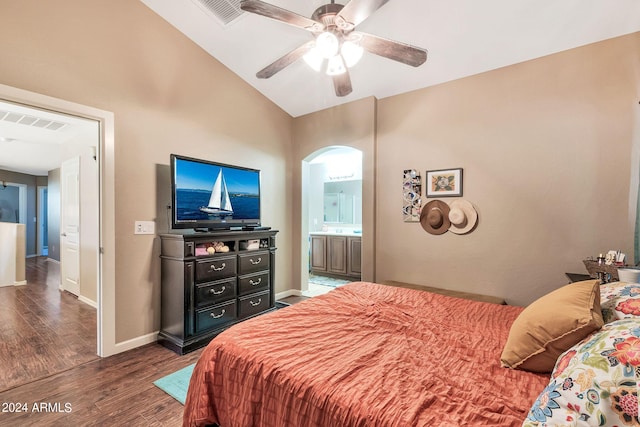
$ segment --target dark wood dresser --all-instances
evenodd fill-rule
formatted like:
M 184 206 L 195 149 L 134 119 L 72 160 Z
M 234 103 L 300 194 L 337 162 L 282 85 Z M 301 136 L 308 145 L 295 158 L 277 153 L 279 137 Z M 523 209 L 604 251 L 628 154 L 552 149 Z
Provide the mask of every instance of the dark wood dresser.
M 215 336 L 232 325 L 249 318 L 275 309 L 274 279 L 276 230 L 193 232 L 161 234 L 161 328 L 157 341 L 181 355 L 206 345 Z

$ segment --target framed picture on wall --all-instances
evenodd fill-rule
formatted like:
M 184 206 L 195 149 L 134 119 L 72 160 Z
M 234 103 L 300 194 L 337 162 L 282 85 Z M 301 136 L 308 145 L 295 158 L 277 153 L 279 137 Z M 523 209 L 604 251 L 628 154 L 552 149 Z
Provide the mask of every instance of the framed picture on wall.
M 463 168 L 455 168 L 453 169 L 447 169 L 427 171 L 426 174 L 426 182 L 427 184 L 426 197 L 458 197 L 463 195 Z

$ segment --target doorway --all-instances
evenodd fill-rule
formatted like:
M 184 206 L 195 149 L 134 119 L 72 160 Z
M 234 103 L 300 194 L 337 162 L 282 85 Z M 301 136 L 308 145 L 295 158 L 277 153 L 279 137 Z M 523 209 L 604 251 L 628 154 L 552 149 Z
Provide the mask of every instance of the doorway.
M 16 375 L 9 383 L 17 384 L 53 374 L 97 357 L 99 347 L 97 342 L 98 248 L 97 238 L 99 231 L 97 198 L 90 195 L 99 193 L 98 167 L 92 155 L 99 144 L 99 122 L 16 103 L 0 100 L 0 134 L 3 152 L 9 154 L 0 174 L 19 182 L 19 208 L 15 210 L 15 218 L 26 225 L 26 285 L 16 289 L 3 289 L 3 299 L 9 301 L 41 301 L 35 305 L 41 310 L 32 310 L 31 305 L 16 305 L 15 309 L 3 313 L 7 324 L 14 330 L 5 329 L 5 336 L 25 336 L 25 331 L 20 319 L 32 319 L 40 325 L 48 325 L 41 336 L 32 336 L 24 342 L 2 339 L 8 346 L 1 376 L 8 381 L 7 367 L 13 367 L 16 358 L 23 364 L 43 367 Z M 78 262 L 74 262 L 60 250 L 59 243 L 53 245 L 56 251 L 49 252 L 49 240 L 65 243 L 64 234 L 59 232 L 61 221 L 65 217 L 63 209 L 49 209 L 50 203 L 60 205 L 61 197 L 49 197 L 49 184 L 60 189 L 58 196 L 66 194 L 65 183 L 57 178 L 67 157 L 77 159 L 77 170 L 73 182 L 76 188 L 84 187 L 82 196 L 78 190 L 75 199 L 83 206 L 82 228 L 89 237 L 78 243 Z M 76 267 L 78 274 L 74 276 L 75 289 L 60 281 L 60 270 L 68 271 Z M 57 224 L 54 240 L 49 238 L 49 226 L 52 222 Z M 86 163 L 84 176 L 80 174 L 80 158 Z M 72 344 L 73 351 L 61 351 L 67 342 Z
M 345 146 L 333 146 L 316 151 L 302 161 L 302 183 L 303 193 L 307 195 L 303 203 L 303 229 L 308 230 L 301 256 L 307 268 L 303 268 L 301 273 L 301 292 L 303 296 L 314 296 L 322 294 L 349 282 L 361 280 L 362 252 L 361 248 L 362 230 L 362 178 L 363 152 L 357 149 Z
M 95 195 L 98 200 L 99 209 L 97 214 L 99 226 L 98 243 L 99 250 L 98 259 L 97 326 L 97 354 L 103 358 L 129 349 L 128 345 L 117 345 L 115 331 L 115 190 L 115 161 L 114 114 L 111 112 L 40 94 L 0 84 L 0 99 L 32 107 L 92 120 L 98 123 L 99 129 L 99 144 L 94 154 L 99 170 L 97 176 L 99 181 L 98 186 L 99 191 Z M 52 249 L 52 224 L 49 223 L 48 244 L 50 254 Z M 51 197 L 51 188 L 49 188 L 49 200 Z

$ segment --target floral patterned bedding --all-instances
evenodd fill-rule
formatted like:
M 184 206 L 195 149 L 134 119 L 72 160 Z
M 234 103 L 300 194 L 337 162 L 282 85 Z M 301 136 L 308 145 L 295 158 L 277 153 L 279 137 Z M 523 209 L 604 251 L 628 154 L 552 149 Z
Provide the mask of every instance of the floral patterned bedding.
M 539 426 L 581 426 L 585 425 L 602 426 L 640 426 L 638 411 L 637 379 L 640 374 L 640 318 L 632 317 L 607 323 L 600 331 L 590 336 L 564 353 L 558 360 L 552 373 L 550 382 L 536 400 L 523 424 L 524 427 Z
M 640 284 L 635 283 L 617 282 L 613 282 L 601 286 L 601 307 L 605 323 L 620 319 L 640 316 Z

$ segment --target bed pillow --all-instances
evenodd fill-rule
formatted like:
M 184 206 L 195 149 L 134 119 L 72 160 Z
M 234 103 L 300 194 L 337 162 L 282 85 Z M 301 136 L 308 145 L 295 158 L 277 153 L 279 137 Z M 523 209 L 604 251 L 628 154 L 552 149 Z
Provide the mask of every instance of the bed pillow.
M 640 317 L 640 284 L 636 283 L 618 282 L 613 282 L 601 285 L 600 289 L 601 293 L 601 306 L 603 317 L 605 323 L 625 318 Z
M 550 382 L 536 400 L 523 423 L 523 427 L 546 426 L 613 425 L 639 425 L 636 377 L 635 372 L 640 362 L 640 318 L 617 320 L 606 325 L 600 330 L 567 351 L 559 358 L 551 376 Z
M 568 284 L 540 298 L 525 308 L 512 324 L 509 335 L 501 356 L 501 366 L 535 372 L 551 372 L 559 355 L 593 332 L 604 326 L 600 305 L 600 294 L 599 283 L 596 279 Z

